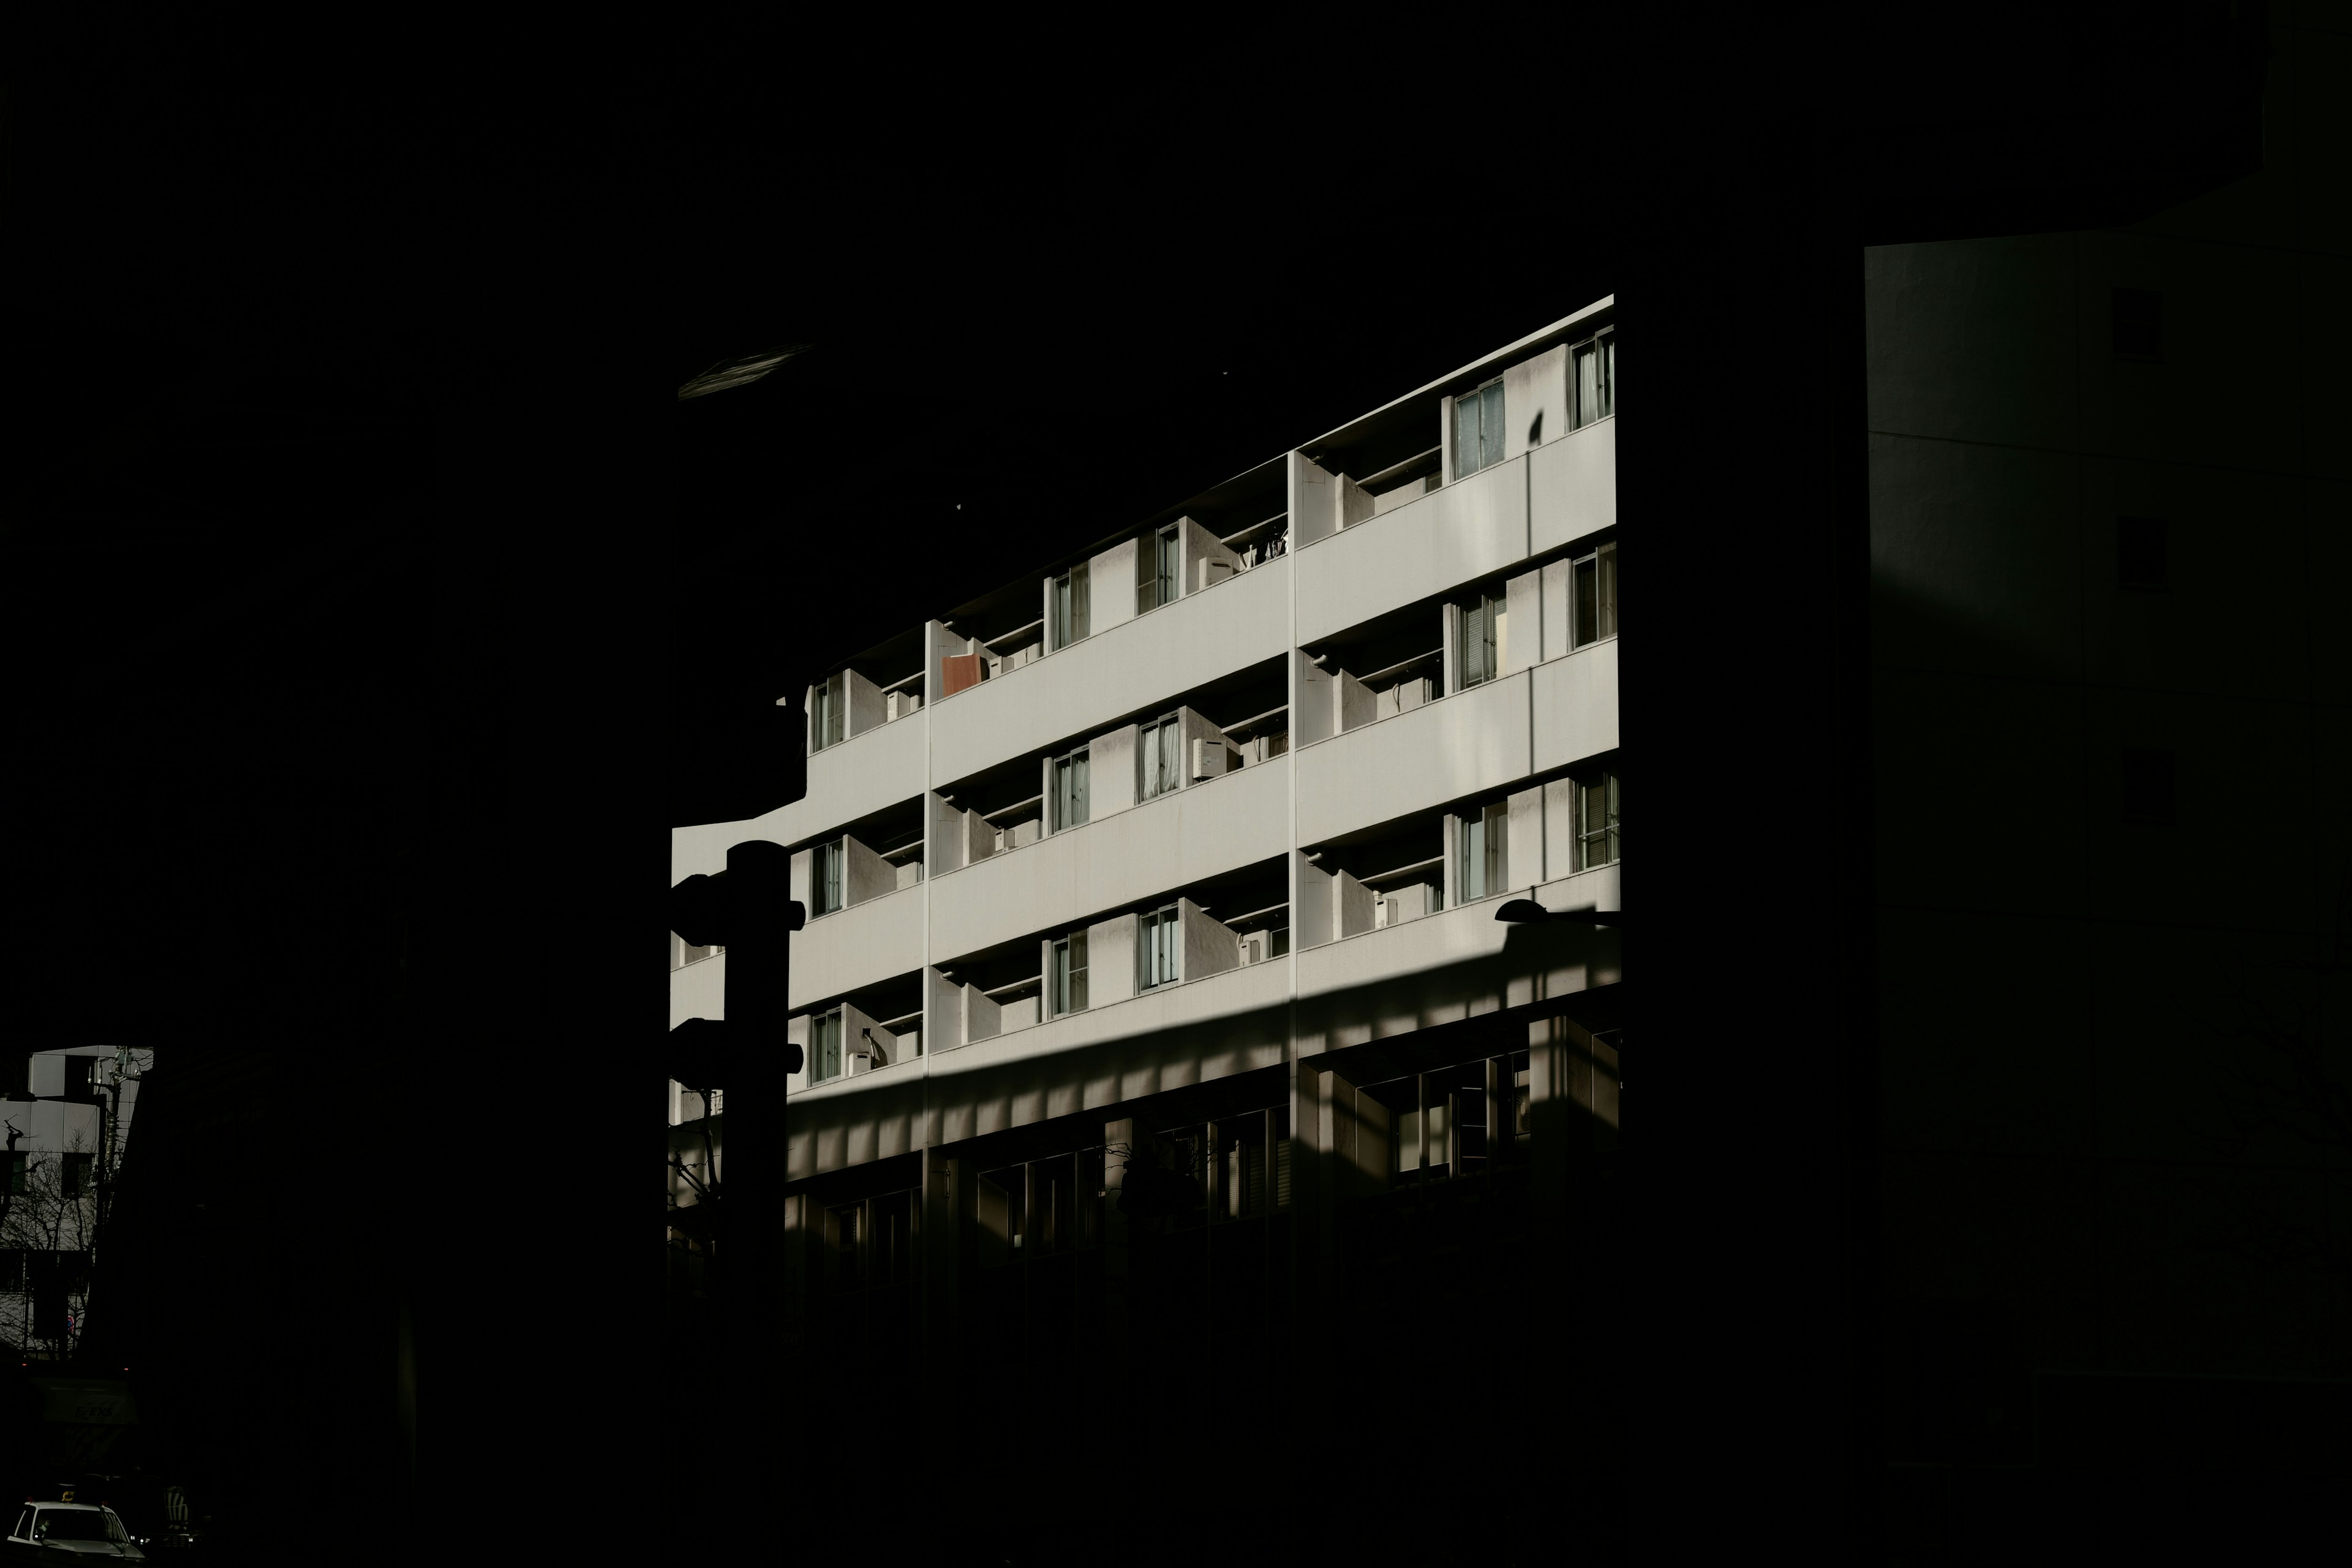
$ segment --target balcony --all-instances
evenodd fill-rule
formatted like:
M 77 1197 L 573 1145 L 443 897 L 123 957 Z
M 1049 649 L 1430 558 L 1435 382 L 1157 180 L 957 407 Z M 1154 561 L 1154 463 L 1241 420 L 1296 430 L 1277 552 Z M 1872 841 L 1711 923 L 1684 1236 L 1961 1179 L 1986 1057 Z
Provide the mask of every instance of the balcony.
M 1577 430 L 1531 453 L 1529 536 L 1530 550 L 1538 552 L 1577 541 L 1616 524 L 1617 510 L 1613 416 Z
M 1289 823 L 1289 757 L 1283 756 L 1201 783 L 930 879 L 933 962 L 944 962 L 1034 932 L 1063 929 L 1083 919 L 1148 900 L 1286 852 Z M 1274 571 L 1262 567 L 1248 577 L 1274 577 Z
M 1297 750 L 1299 842 L 1310 846 L 1465 797 L 1505 788 L 1530 773 L 1530 683 L 1538 671 L 1524 671 L 1402 712 Z
M 806 792 L 803 799 L 758 819 L 758 835 L 786 843 L 804 840 L 845 823 L 860 820 L 894 803 L 915 799 L 923 793 L 924 724 L 893 721 L 835 743 L 808 757 Z
M 1496 911 L 1507 898 L 1526 896 L 1526 889 L 1511 889 L 1412 921 L 1336 941 L 1296 953 L 1301 1056 L 1411 1032 L 1622 980 L 1622 951 L 1617 931 L 1604 928 L 1509 925 L 1496 921 Z M 1542 884 L 1534 896 L 1549 908 L 1619 908 L 1617 866 Z
M 1170 605 L 1120 623 L 1026 666 L 936 703 L 930 710 L 931 778 L 939 788 L 1024 753 L 1045 753 L 1067 736 L 1109 727 L 1123 717 L 1287 651 L 1288 578 L 1295 558 L 1283 555 Z
M 1071 1014 L 931 1057 L 927 1087 L 942 1139 L 951 1141 L 1082 1109 L 1077 1103 L 1048 1103 L 1045 1091 L 1003 1093 L 1002 1076 L 986 1069 L 1091 1047 L 1130 1042 L 1135 1055 L 1111 1058 L 1084 1073 L 1060 1075 L 1073 1101 L 1082 1080 L 1086 1104 L 1106 1104 L 1276 1065 L 1284 1059 L 1284 1011 L 1289 999 L 1291 957 L 1254 963 Z M 993 1080 L 989 1091 L 974 1092 L 974 1080 Z
M 810 921 L 793 937 L 788 1005 L 796 1011 L 819 999 L 837 996 L 923 967 L 924 914 L 921 884 L 918 883 Z M 716 959 L 693 967 L 709 967 Z
M 1619 641 L 1612 637 L 1534 668 L 1532 765 L 1536 771 L 1550 771 L 1620 748 Z
M 1327 536 L 1293 553 L 1298 573 L 1298 634 L 1301 646 L 1315 644 L 1349 627 L 1505 569 L 1528 555 L 1527 490 L 1528 458 L 1503 463 Z

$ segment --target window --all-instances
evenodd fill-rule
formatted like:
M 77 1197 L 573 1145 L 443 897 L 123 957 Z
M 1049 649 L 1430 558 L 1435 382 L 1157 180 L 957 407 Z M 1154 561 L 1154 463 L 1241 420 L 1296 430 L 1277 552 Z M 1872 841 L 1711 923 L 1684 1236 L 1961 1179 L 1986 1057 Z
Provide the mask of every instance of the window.
M 15 1195 L 25 1195 L 29 1190 L 30 1156 L 26 1153 L 10 1153 L 9 1193 Z
M 1618 635 L 1616 546 L 1613 542 L 1573 563 L 1572 646 L 1580 647 L 1599 639 Z
M 1047 1003 L 1049 1014 L 1056 1016 L 1087 1008 L 1087 940 L 1086 931 L 1076 931 L 1053 944 L 1047 978 Z
M 1179 545 L 1177 526 L 1171 525 L 1141 537 L 1138 555 L 1138 614 L 1141 614 L 1172 602 L 1178 596 Z
M 1139 989 L 1148 989 L 1177 981 L 1181 923 L 1179 907 L 1171 905 L 1144 915 L 1139 921 L 1138 943 Z
M 1172 713 L 1139 727 L 1137 752 L 1139 769 L 1137 799 L 1143 802 L 1181 787 L 1182 751 L 1180 715 Z
M 1089 628 L 1088 567 L 1082 563 L 1053 581 L 1049 636 L 1049 647 L 1056 651 L 1087 637 Z
M 1497 678 L 1501 672 L 1507 600 L 1496 594 L 1484 594 L 1460 607 L 1456 689 L 1465 689 Z
M 1455 479 L 1459 479 L 1502 460 L 1504 450 L 1504 386 L 1500 378 L 1470 394 L 1456 398 L 1454 405 Z
M 2168 526 L 2162 519 L 2118 518 L 2118 581 L 2124 588 L 2148 591 L 2162 591 L 2168 583 Z
M 1577 792 L 1577 869 L 1580 871 L 1617 862 L 1620 858 L 1619 779 L 1612 770 L 1579 782 Z
M 1459 819 L 1456 876 L 1460 902 L 1465 902 L 1504 890 L 1508 882 L 1507 804 L 1497 802 Z
M 61 1172 L 62 1195 L 68 1198 L 80 1196 L 91 1191 L 94 1155 L 88 1153 L 69 1153 L 63 1156 Z
M 18 1248 L 0 1249 L 0 1291 L 12 1292 L 22 1289 L 25 1282 L 26 1271 L 23 1250 Z
M 844 1016 L 839 1008 L 814 1016 L 811 1020 L 810 1077 L 813 1082 L 824 1082 L 840 1076 L 843 1069 L 843 1043 Z
M 1088 786 L 1089 752 L 1084 747 L 1055 760 L 1053 765 L 1050 830 L 1057 832 L 1086 824 L 1088 819 Z
M 1577 346 L 1572 352 L 1575 407 L 1573 423 L 1580 427 L 1613 414 L 1613 356 L 1614 336 L 1612 331 L 1600 334 L 1590 342 Z
M 845 673 L 836 672 L 816 687 L 814 695 L 814 710 L 811 716 L 811 751 L 815 752 L 840 742 L 845 733 L 846 698 Z
M 2113 352 L 2117 357 L 2153 360 L 2159 357 L 2161 342 L 2161 295 L 2154 290 L 2116 287 L 2112 290 L 2111 319 Z
M 812 913 L 818 915 L 833 912 L 844 907 L 845 840 L 836 839 L 815 846 L 813 852 L 812 888 L 815 907 Z

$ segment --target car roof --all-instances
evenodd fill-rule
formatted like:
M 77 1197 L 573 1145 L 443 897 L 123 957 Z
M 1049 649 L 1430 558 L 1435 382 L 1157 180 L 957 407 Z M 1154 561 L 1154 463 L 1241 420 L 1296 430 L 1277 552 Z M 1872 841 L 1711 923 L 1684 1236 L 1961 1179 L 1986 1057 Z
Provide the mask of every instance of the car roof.
M 84 1510 L 95 1511 L 104 1510 L 106 1505 L 74 1502 L 50 1501 L 35 1500 L 28 1502 L 27 1506 L 45 1509 L 63 1509 Z

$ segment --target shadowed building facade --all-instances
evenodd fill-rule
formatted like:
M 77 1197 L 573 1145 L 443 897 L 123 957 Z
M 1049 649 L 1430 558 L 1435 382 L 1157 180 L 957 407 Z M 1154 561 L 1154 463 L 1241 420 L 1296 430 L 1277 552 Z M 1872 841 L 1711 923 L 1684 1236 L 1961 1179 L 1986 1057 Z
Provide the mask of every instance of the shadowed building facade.
M 764 817 L 674 831 L 672 880 L 722 868 L 730 844 L 762 837 L 788 846 L 807 924 L 793 939 L 791 1034 L 805 1056 L 792 1081 L 785 1254 L 788 1382 L 838 1388 L 843 1403 L 978 1411 L 1018 1449 L 1121 1391 L 1120 1439 L 1195 1453 L 1255 1420 L 1301 1344 L 1374 1371 L 1375 1404 L 1464 1405 L 1453 1372 L 1416 1368 L 1422 1324 L 1530 1319 L 1530 1257 L 1594 1256 L 1591 1198 L 1610 1178 L 1621 1105 L 1622 943 L 1613 926 L 1498 922 L 1511 896 L 1560 910 L 1622 910 L 1614 310 L 1606 298 L 1337 429 L 927 621 L 876 593 L 875 636 L 795 698 L 807 714 L 807 794 Z M 671 1021 L 720 1016 L 726 955 L 671 937 Z M 673 1089 L 673 1145 L 698 1158 L 700 1104 Z M 1504 1394 L 1490 1375 L 1467 1372 L 1475 1408 Z

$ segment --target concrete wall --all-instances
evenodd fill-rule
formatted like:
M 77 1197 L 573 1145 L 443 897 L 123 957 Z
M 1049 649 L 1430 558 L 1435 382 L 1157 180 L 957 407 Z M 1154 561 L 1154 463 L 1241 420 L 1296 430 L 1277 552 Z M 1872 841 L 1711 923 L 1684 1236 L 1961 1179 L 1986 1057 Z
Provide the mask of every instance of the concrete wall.
M 1509 887 L 1515 891 L 1533 888 L 1546 880 L 1546 818 L 1543 789 L 1531 788 L 1515 793 L 1508 798 L 1507 837 Z
M 929 879 L 932 957 L 940 963 L 1016 938 L 1067 928 L 1097 913 L 1149 900 L 1212 875 L 1278 856 L 1288 847 L 1288 758 L 1283 758 L 1171 795 L 962 870 Z
M 1499 465 L 1291 553 L 1298 572 L 1298 640 L 1307 646 L 1439 592 L 1502 570 L 1528 555 L 1528 462 L 1526 458 Z
M 1133 619 L 1137 614 L 1136 576 L 1137 539 L 1129 538 L 1089 558 L 1089 637 Z
M 1091 820 L 1131 808 L 1136 805 L 1137 773 L 1136 753 L 1138 725 L 1126 724 L 1103 732 L 1089 741 L 1089 816 Z
M 1469 795 L 1505 789 L 1529 772 L 1529 684 L 1554 667 L 1545 666 L 1533 672 L 1493 681 L 1292 753 L 1298 770 L 1299 843 L 1312 845 Z
M 1315 664 L 1303 651 L 1292 651 L 1293 677 L 1290 685 L 1294 710 L 1290 715 L 1293 751 L 1337 733 L 1338 702 L 1333 685 L 1336 676 Z
M 1534 726 L 1533 767 L 1538 771 L 1567 765 L 1619 747 L 1618 639 L 1612 637 L 1559 660 L 1546 662 L 1530 673 L 1534 685 Z
M 1617 522 L 1616 468 L 1614 451 L 1614 416 L 1547 443 L 1533 454 L 1529 477 L 1528 548 L 1538 552 L 1580 540 Z
M 845 837 L 844 897 L 845 905 L 855 905 L 896 890 L 898 886 L 895 868 L 882 858 L 879 853 L 854 837 Z
M 1125 913 L 1087 926 L 1089 1009 L 1132 998 L 1137 993 L 1137 948 L 1139 916 Z
M 1336 716 L 1333 731 L 1342 733 L 1376 721 L 1378 715 L 1376 695 L 1343 668 L 1336 671 L 1332 694 Z
M 674 1028 L 691 1017 L 723 1018 L 724 976 L 727 954 L 723 952 L 669 972 L 669 1027 Z
M 947 979 L 938 968 L 926 965 L 922 971 L 923 1000 L 923 1033 L 931 1052 L 956 1049 L 967 1043 L 963 1032 L 961 988 Z
M 1288 455 L 1287 489 L 1292 552 L 1337 531 L 1339 525 L 1333 476 L 1300 453 L 1294 452 Z
M 1572 574 L 1571 562 L 1560 561 L 1549 563 L 1541 570 L 1540 604 L 1542 660 L 1563 657 L 1570 652 L 1573 629 L 1570 621 L 1569 594 Z
M 942 787 L 1024 752 L 1044 752 L 1167 701 L 1177 694 L 1255 663 L 1281 657 L 1287 649 L 1289 576 L 1295 557 L 1284 556 L 1241 575 L 1216 594 L 1186 595 L 1173 604 L 1089 637 L 1085 644 L 968 691 L 929 711 L 933 784 Z
M 1504 371 L 1507 458 L 1516 458 L 1568 433 L 1569 349 L 1562 344 Z
M 854 669 L 844 670 L 847 707 L 845 736 L 861 734 L 881 727 L 886 721 L 884 699 L 879 686 Z
M 1180 592 L 1184 595 L 1200 592 L 1240 574 L 1240 555 L 1221 542 L 1212 532 L 1189 516 L 1180 520 Z M 1211 569 L 1222 566 L 1223 573 Z
M 838 995 L 918 969 L 923 963 L 924 912 L 921 885 L 871 899 L 832 914 L 809 921 L 793 938 L 788 1006 L 802 1007 L 821 997 Z M 682 974 L 723 962 L 724 954 L 677 972 Z
M 1294 951 L 1336 940 L 1338 931 L 1334 874 L 1308 862 L 1304 852 L 1291 852 L 1293 897 L 1292 942 Z
M 1510 579 L 1507 584 L 1507 622 L 1510 635 L 1507 638 L 1498 634 L 1498 651 L 1502 656 L 1501 668 L 1505 674 L 1516 673 L 1543 660 L 1546 643 L 1542 614 L 1541 572 L 1528 572 Z
M 1343 868 L 1334 871 L 1331 880 L 1333 911 L 1330 924 L 1336 939 L 1358 935 L 1374 928 L 1374 894 L 1360 880 Z
M 1240 965 L 1237 934 L 1188 899 L 1179 900 L 1181 937 L 1180 978 L 1189 983 Z

